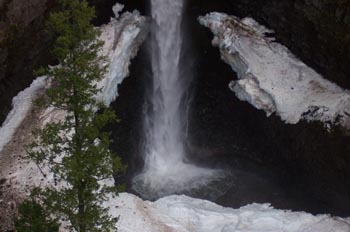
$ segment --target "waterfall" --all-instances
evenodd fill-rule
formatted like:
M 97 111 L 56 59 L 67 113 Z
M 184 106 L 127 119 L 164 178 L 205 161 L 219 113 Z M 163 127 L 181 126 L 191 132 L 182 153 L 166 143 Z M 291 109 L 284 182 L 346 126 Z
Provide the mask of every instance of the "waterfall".
M 144 170 L 137 176 L 133 180 L 133 189 L 145 198 L 152 199 L 163 196 L 176 193 L 183 193 L 204 185 L 215 176 L 220 176 L 219 171 L 202 168 L 186 163 L 186 158 L 184 145 L 185 133 L 185 127 L 187 120 L 186 108 L 189 103 L 185 99 L 191 77 L 185 77 L 180 75 L 181 68 L 180 61 L 183 38 L 181 30 L 181 23 L 183 10 L 184 0 L 151 0 L 151 11 L 154 22 L 152 32 L 151 55 L 153 79 L 152 80 L 152 88 L 149 94 L 149 108 L 145 114 L 144 128 L 145 140 L 144 159 L 145 163 Z
M 183 4 L 183 0 L 151 0 L 151 4 L 152 16 L 156 24 L 153 31 L 152 54 L 153 87 L 151 95 L 151 102 L 153 109 L 150 115 L 146 115 L 146 124 L 147 144 L 146 165 L 151 165 L 158 170 L 164 169 L 165 173 L 169 168 L 169 164 L 174 165 L 181 163 L 184 157 L 183 137 L 183 133 L 182 129 L 186 119 L 181 116 L 181 103 L 186 91 L 185 86 L 183 82 L 188 81 L 179 76 L 179 67 L 182 43 L 181 28 L 181 20 Z

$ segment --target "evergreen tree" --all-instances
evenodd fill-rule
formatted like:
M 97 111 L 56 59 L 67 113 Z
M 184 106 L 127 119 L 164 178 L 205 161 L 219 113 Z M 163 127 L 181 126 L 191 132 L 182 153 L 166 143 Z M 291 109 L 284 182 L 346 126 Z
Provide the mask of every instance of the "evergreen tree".
M 57 221 L 51 219 L 47 214 L 42 206 L 34 200 L 30 199 L 25 201 L 21 204 L 19 208 L 18 217 L 15 222 L 16 231 L 19 232 L 57 232 L 59 228 Z
M 106 124 L 115 119 L 115 115 L 97 102 L 94 96 L 98 93 L 96 82 L 105 74 L 105 69 L 102 65 L 106 59 L 98 55 L 103 43 L 97 40 L 98 30 L 90 23 L 94 16 L 94 9 L 88 5 L 87 0 L 60 0 L 61 6 L 60 12 L 51 13 L 48 25 L 49 30 L 56 39 L 53 50 L 53 54 L 60 64 L 47 70 L 47 75 L 53 79 L 47 94 L 48 105 L 66 111 L 65 120 L 48 124 L 42 129 L 35 130 L 36 139 L 27 149 L 28 156 L 37 163 L 39 167 L 45 166 L 50 168 L 59 183 L 64 183 L 63 187 L 40 190 L 36 189 L 34 194 L 43 204 L 50 214 L 69 221 L 72 225 L 71 229 L 79 232 L 110 231 L 116 231 L 115 226 L 117 219 L 108 215 L 108 210 L 102 207 L 102 203 L 106 200 L 107 195 L 115 193 L 117 189 L 104 184 L 104 180 L 111 178 L 113 173 L 122 172 L 125 168 L 122 164 L 120 158 L 110 152 L 109 148 L 110 142 L 109 133 L 102 131 Z M 100 109 L 99 114 L 95 112 Z

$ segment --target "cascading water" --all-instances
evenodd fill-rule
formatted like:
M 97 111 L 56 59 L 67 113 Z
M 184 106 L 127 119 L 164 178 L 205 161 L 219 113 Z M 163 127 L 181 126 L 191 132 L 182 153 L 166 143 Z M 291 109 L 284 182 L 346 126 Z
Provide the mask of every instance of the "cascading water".
M 190 77 L 184 77 L 180 75 L 180 62 L 182 43 L 181 23 L 183 6 L 183 0 L 151 0 L 151 9 L 154 22 L 152 33 L 151 58 L 152 58 L 153 84 L 150 96 L 150 102 L 148 103 L 152 108 L 145 113 L 145 142 L 144 158 L 145 164 L 143 172 L 133 179 L 133 189 L 145 198 L 152 199 L 163 196 L 176 193 L 188 193 L 194 190 L 198 190 L 209 182 L 222 178 L 223 171 L 202 168 L 186 163 L 184 143 L 185 134 L 184 129 L 187 122 L 187 117 L 184 109 L 188 103 L 185 98 Z

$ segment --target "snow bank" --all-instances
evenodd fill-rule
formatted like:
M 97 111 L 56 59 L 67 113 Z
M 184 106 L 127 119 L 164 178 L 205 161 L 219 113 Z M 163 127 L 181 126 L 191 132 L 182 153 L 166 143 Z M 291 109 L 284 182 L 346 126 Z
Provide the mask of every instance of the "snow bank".
M 140 15 L 138 11 L 123 13 L 119 18 L 119 13 L 123 8 L 121 4 L 116 4 L 113 9 L 117 18 L 112 18 L 109 24 L 101 26 L 101 34 L 100 39 L 105 42 L 101 54 L 109 59 L 106 64 L 109 67 L 105 77 L 98 83 L 98 87 L 102 89 L 101 93 L 98 94 L 97 98 L 106 105 L 109 105 L 117 97 L 117 87 L 129 74 L 128 68 L 130 64 L 130 60 L 137 54 L 138 49 L 145 38 L 147 31 L 147 22 L 146 17 Z M 46 77 L 38 77 L 31 85 L 31 86 L 21 92 L 13 99 L 12 104 L 13 107 L 0 129 L 0 153 L 3 148 L 12 138 L 16 130 L 28 113 L 32 106 L 32 101 L 37 97 L 38 93 L 43 91 L 46 85 Z
M 328 126 L 338 124 L 350 129 L 350 92 L 325 79 L 309 67 L 297 59 L 287 48 L 280 44 L 273 42 L 274 38 L 268 37 L 264 34 L 273 32 L 259 24 L 251 18 L 240 19 L 234 16 L 230 16 L 226 14 L 214 12 L 203 17 L 199 17 L 199 22 L 210 29 L 214 33 L 213 45 L 220 48 L 222 59 L 231 66 L 233 70 L 237 72 L 239 80 L 230 82 L 230 87 L 235 93 L 240 100 L 248 102 L 258 109 L 264 110 L 269 117 L 274 112 L 282 118 L 286 123 L 295 124 L 304 119 L 308 121 L 320 121 Z
M 293 212 L 273 209 L 269 204 L 254 204 L 248 205 L 239 209 L 225 208 L 208 201 L 196 199 L 185 196 L 171 196 L 163 198 L 155 202 L 143 201 L 134 195 L 123 193 L 111 200 L 106 204 L 115 206 L 110 209 L 110 213 L 115 216 L 120 215 L 120 219 L 118 223 L 118 231 L 121 232 L 283 232 L 346 232 L 350 231 L 350 219 L 333 218 L 327 215 L 321 215 L 315 216 L 301 212 Z
M 32 101 L 36 98 L 38 93 L 45 88 L 46 78 L 47 77 L 43 76 L 37 78 L 31 85 L 31 86 L 20 92 L 17 96 L 13 98 L 12 103 L 13 108 L 7 116 L 6 120 L 5 120 L 0 128 L 0 152 L 4 147 L 11 139 L 16 131 L 17 128 L 21 123 L 28 113 L 32 106 Z
M 117 3 L 113 8 L 116 18 L 112 18 L 110 23 L 101 27 L 102 34 L 101 35 L 101 40 L 105 41 L 102 54 L 106 56 L 109 61 L 107 75 L 98 85 L 102 90 L 98 97 L 98 99 L 106 105 L 108 105 L 115 100 L 118 95 L 117 87 L 123 80 L 123 79 L 129 75 L 129 67 L 131 59 L 135 57 L 141 44 L 144 40 L 147 34 L 147 21 L 146 17 L 140 15 L 138 11 L 131 12 L 126 12 L 119 16 L 119 12 L 123 9 L 123 5 Z
M 32 101 L 38 96 L 44 94 L 45 88 L 49 85 L 46 77 L 39 77 L 33 82 L 31 86 L 21 92 L 12 101 L 13 108 L 0 129 L 0 175 L 3 180 L 6 180 L 6 185 L 3 185 L 1 190 L 2 196 L 8 196 L 0 201 L 0 212 L 14 211 L 7 206 L 14 205 L 18 201 L 28 195 L 33 186 L 54 186 L 59 188 L 63 183 L 56 183 L 53 174 L 49 172 L 48 167 L 41 167 L 41 170 L 31 161 L 24 159 L 25 153 L 24 145 L 30 143 L 31 139 L 31 133 L 34 128 L 42 126 L 47 123 L 64 118 L 65 112 L 51 107 L 47 109 L 38 109 L 32 107 Z M 136 54 L 140 45 L 145 37 L 147 32 L 147 20 L 136 11 L 132 13 L 126 12 L 119 16 L 119 12 L 123 9 L 123 5 L 117 4 L 113 9 L 117 18 L 112 18 L 110 23 L 101 27 L 102 34 L 100 38 L 105 42 L 100 54 L 108 58 L 105 64 L 108 71 L 103 79 L 96 85 L 103 90 L 96 98 L 108 105 L 114 100 L 117 95 L 117 86 L 129 73 L 128 68 L 130 61 Z M 10 213 L 2 218 L 2 224 L 6 224 L 11 225 L 13 219 Z

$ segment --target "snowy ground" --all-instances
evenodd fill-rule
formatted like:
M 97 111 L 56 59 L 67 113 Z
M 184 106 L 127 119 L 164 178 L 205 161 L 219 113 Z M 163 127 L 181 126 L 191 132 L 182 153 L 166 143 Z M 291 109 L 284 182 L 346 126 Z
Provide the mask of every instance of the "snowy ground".
M 9 141 L 10 141 L 19 125 L 20 125 L 24 118 L 28 113 L 31 107 L 32 101 L 36 96 L 37 98 L 38 93 L 43 91 L 45 86 L 46 81 L 46 77 L 39 77 L 32 83 L 30 87 L 21 92 L 13 99 L 12 104 L 12 109 L 5 120 L 0 128 L 0 152 Z
M 6 231 L 8 224 L 14 207 L 18 201 L 27 195 L 33 186 L 48 185 L 53 183 L 52 175 L 48 174 L 45 178 L 35 164 L 24 159 L 25 152 L 24 145 L 29 144 L 32 138 L 31 133 L 33 129 L 41 126 L 47 122 L 57 120 L 64 117 L 64 112 L 53 109 L 42 109 L 33 105 L 32 102 L 39 96 L 43 95 L 49 80 L 45 77 L 38 77 L 31 86 L 21 92 L 13 99 L 12 106 L 13 107 L 0 129 L 0 215 L 0 231 Z M 122 6 L 118 4 L 113 9 L 117 18 L 112 18 L 110 23 L 101 27 L 101 38 L 105 43 L 101 54 L 108 58 L 108 71 L 105 77 L 98 85 L 103 91 L 96 97 L 102 102 L 108 105 L 116 98 L 118 87 L 122 80 L 129 75 L 129 65 L 131 60 L 136 54 L 147 33 L 147 19 L 141 15 L 136 10 L 132 13 L 126 12 L 119 16 Z
M 109 205 L 115 205 L 110 211 L 115 215 L 120 215 L 120 220 L 118 224 L 118 231 L 121 232 L 350 232 L 350 219 L 335 218 L 325 215 L 314 216 L 310 214 L 299 212 L 293 212 L 273 209 L 267 204 L 254 204 L 248 205 L 239 209 L 225 208 L 208 201 L 191 198 L 183 195 L 179 196 L 171 196 L 163 198 L 155 202 L 144 201 L 134 195 L 123 193 L 119 197 L 110 200 Z
M 117 3 L 113 9 L 117 18 L 112 18 L 109 24 L 101 26 L 101 40 L 105 41 L 101 54 L 108 57 L 108 71 L 105 77 L 100 81 L 99 86 L 103 91 L 97 96 L 100 101 L 108 105 L 116 98 L 118 91 L 118 86 L 124 78 L 129 75 L 129 66 L 131 60 L 136 54 L 147 33 L 147 22 L 146 18 L 140 15 L 138 11 L 123 13 L 119 18 L 119 13 L 124 7 Z M 43 125 L 46 122 L 57 119 L 62 112 L 57 111 L 54 109 L 39 109 L 31 104 L 38 96 L 43 95 L 49 82 L 48 77 L 38 77 L 29 87 L 18 94 L 13 100 L 12 105 L 13 107 L 0 129 L 0 160 L 9 159 L 12 155 L 7 153 L 14 153 L 14 149 L 18 153 L 24 153 L 23 145 L 30 140 L 30 132 L 37 126 Z M 26 182 L 22 180 L 28 179 L 28 174 L 31 170 L 21 171 L 15 168 L 26 166 L 15 161 L 12 165 L 1 168 L 1 175 L 10 181 L 21 180 L 18 184 Z M 15 154 L 19 157 L 24 154 Z M 33 181 L 32 185 L 39 182 Z M 24 142 L 18 145 L 18 141 Z M 23 179 L 20 174 L 23 172 Z M 31 123 L 27 119 L 32 119 Z M 34 175 L 30 175 L 30 180 Z M 24 184 L 23 189 L 26 188 Z
M 237 72 L 239 80 L 230 82 L 230 87 L 235 93 L 240 100 L 248 102 L 258 109 L 264 110 L 268 116 L 275 112 L 281 119 L 287 123 L 295 124 L 304 119 L 308 121 L 321 121 L 327 126 L 338 124 L 350 129 L 350 92 L 325 79 L 309 67 L 300 61 L 285 47 L 280 44 L 273 42 L 274 38 L 268 37 L 264 34 L 273 32 L 259 24 L 251 18 L 240 19 L 234 16 L 230 16 L 226 14 L 214 12 L 203 17 L 199 17 L 199 22 L 210 29 L 214 33 L 213 45 L 220 48 L 222 59 L 231 66 L 234 71 Z

